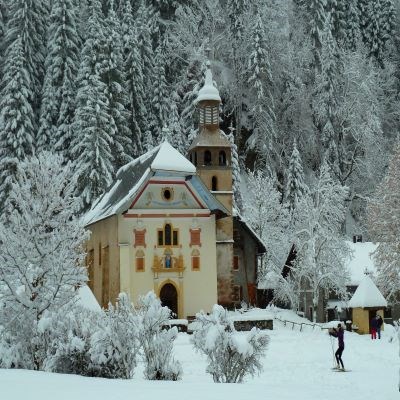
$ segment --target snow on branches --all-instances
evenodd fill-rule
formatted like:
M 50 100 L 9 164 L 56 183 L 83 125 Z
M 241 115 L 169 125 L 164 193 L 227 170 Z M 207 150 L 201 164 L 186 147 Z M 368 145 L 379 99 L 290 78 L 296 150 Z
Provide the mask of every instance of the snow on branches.
M 197 328 L 193 335 L 192 343 L 197 351 L 206 355 L 208 364 L 207 370 L 213 377 L 214 382 L 221 383 L 238 383 L 242 382 L 246 375 L 254 376 L 262 371 L 261 359 L 265 354 L 269 341 L 268 335 L 254 327 L 249 333 L 245 334 L 238 333 L 234 328 L 232 320 L 229 319 L 228 313 L 222 306 L 214 305 L 211 315 L 207 315 L 203 312 L 196 314 L 196 322 Z

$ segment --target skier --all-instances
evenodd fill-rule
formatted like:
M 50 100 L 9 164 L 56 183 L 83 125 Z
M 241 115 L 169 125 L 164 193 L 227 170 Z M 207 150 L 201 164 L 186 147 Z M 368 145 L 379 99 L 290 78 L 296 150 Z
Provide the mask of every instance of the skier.
M 378 335 L 378 339 L 381 339 L 381 329 L 383 324 L 383 320 L 381 316 L 378 313 L 376 316 L 376 322 L 377 328 L 376 330 Z
M 333 328 L 329 331 L 329 335 L 333 336 L 338 338 L 338 348 L 335 354 L 337 365 L 338 370 L 340 370 L 344 371 L 344 365 L 341 357 L 344 350 L 344 331 L 340 323 L 337 326 L 337 328 Z

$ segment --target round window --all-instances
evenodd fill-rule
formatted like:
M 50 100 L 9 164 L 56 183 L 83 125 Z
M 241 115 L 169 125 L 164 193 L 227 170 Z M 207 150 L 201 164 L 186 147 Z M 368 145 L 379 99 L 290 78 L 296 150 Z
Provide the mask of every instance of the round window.
M 163 199 L 168 201 L 172 200 L 173 196 L 173 192 L 172 188 L 164 188 L 162 191 L 162 195 Z

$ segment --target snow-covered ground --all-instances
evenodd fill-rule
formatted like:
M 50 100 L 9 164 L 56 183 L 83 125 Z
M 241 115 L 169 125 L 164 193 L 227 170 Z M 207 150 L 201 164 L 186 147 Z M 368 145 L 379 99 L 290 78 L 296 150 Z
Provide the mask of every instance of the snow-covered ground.
M 184 374 L 180 382 L 163 382 L 145 381 L 142 377 L 142 369 L 138 367 L 133 380 L 111 380 L 19 370 L 0 370 L 0 398 L 6 400 L 71 400 L 125 400 L 129 399 L 142 400 L 187 398 L 191 400 L 256 399 L 293 400 L 335 400 L 344 398 L 352 400 L 382 399 L 386 400 L 399 399 L 398 384 L 399 361 L 397 338 L 389 343 L 389 337 L 394 335 L 393 328 L 386 325 L 382 340 L 372 341 L 368 335 L 361 336 L 354 333 L 345 333 L 345 350 L 343 356 L 345 367 L 352 370 L 347 373 L 335 372 L 331 370 L 333 362 L 331 339 L 327 332 L 306 326 L 301 333 L 298 327 L 284 326 L 281 322 L 275 321 L 274 330 L 269 332 L 271 340 L 264 363 L 264 370 L 261 375 L 242 384 L 214 384 L 210 375 L 205 373 L 206 364 L 204 358 L 193 351 L 189 334 L 179 334 L 175 350 L 177 359 L 181 361 Z M 288 319 L 289 312 L 276 315 L 283 319 Z M 297 322 L 307 321 L 295 316 Z

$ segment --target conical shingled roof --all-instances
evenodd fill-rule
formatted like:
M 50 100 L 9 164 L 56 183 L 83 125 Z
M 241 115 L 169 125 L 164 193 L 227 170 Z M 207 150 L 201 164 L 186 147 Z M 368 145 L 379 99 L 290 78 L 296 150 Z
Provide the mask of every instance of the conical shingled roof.
M 372 280 L 369 275 L 365 275 L 365 276 L 356 290 L 353 296 L 349 302 L 349 308 L 357 308 L 380 307 L 387 307 L 387 302 L 375 284 Z

